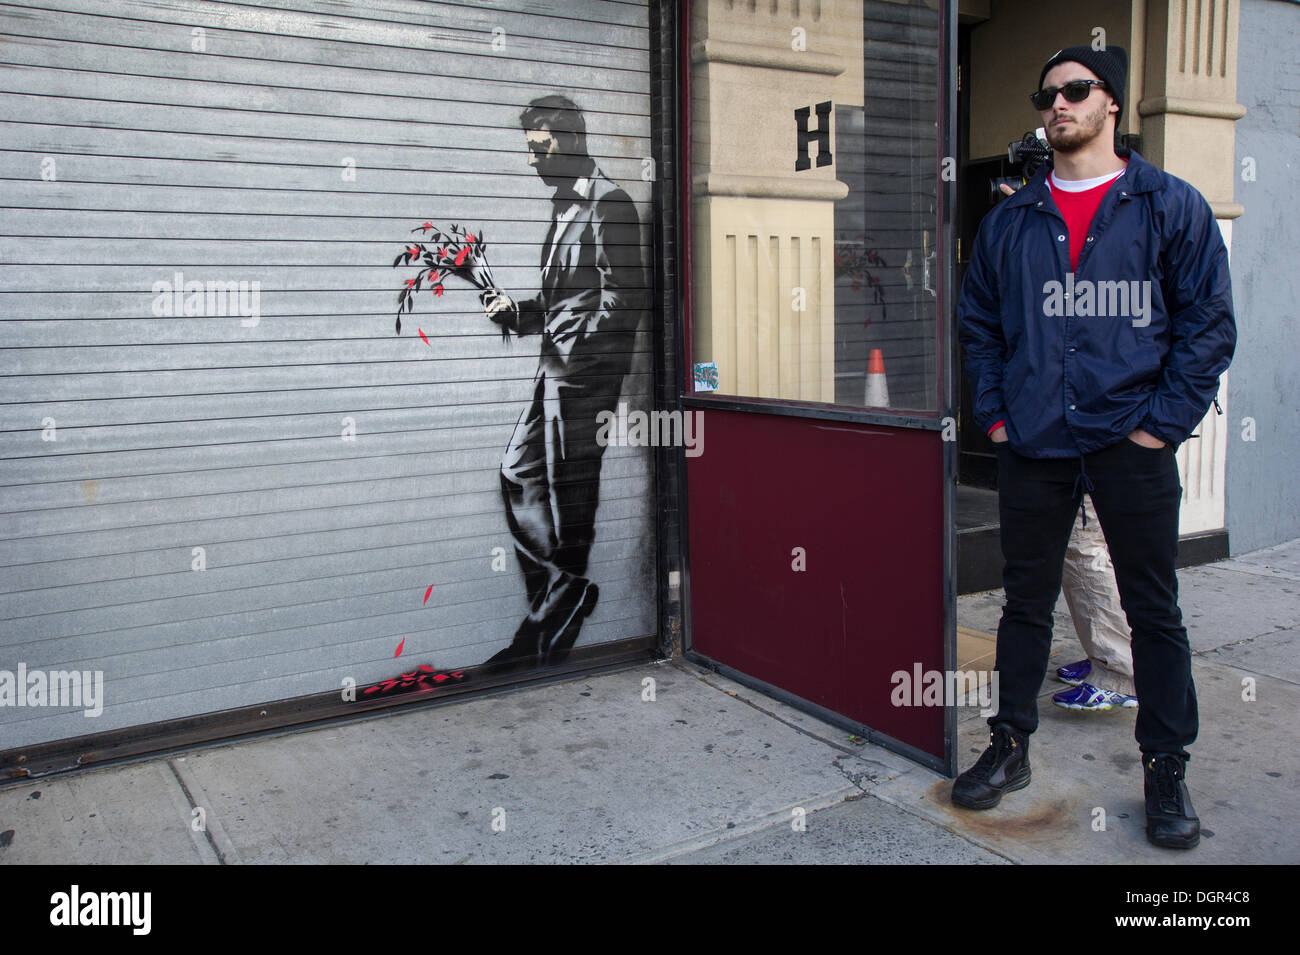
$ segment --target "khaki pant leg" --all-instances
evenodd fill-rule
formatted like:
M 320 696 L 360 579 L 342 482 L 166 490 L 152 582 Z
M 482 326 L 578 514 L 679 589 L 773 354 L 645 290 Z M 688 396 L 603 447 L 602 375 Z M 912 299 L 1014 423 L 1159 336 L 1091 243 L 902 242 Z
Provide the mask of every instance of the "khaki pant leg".
M 1105 539 L 1090 496 L 1084 495 L 1084 504 L 1087 514 L 1087 528 L 1076 519 L 1068 545 L 1063 568 L 1062 587 L 1078 636 L 1093 668 L 1087 682 L 1101 689 L 1107 689 L 1130 695 L 1134 694 L 1130 628 L 1122 607 Z

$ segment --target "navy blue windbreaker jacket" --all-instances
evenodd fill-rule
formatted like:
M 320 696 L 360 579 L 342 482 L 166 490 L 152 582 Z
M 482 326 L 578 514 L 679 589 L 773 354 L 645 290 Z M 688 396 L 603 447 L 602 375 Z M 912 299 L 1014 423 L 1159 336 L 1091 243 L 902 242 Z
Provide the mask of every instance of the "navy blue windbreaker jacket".
M 1001 201 L 983 220 L 960 295 L 958 314 L 967 373 L 972 383 L 974 422 L 984 430 L 1003 419 L 1012 450 L 1032 458 L 1074 457 L 1107 448 L 1139 428 L 1171 444 L 1181 444 L 1202 419 L 1218 391 L 1218 380 L 1232 359 L 1236 338 L 1227 252 L 1209 204 L 1191 185 L 1152 166 L 1135 152 L 1120 152 L 1130 163 L 1103 198 L 1072 277 L 1066 224 L 1051 197 L 1046 167 L 1015 194 Z

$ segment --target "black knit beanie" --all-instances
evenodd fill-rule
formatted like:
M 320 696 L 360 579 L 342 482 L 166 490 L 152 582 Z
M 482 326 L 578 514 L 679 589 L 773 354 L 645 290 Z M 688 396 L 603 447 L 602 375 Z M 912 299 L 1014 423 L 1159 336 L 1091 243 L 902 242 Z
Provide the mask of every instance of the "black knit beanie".
M 1100 51 L 1084 45 L 1070 47 L 1060 50 L 1049 59 L 1040 74 L 1039 85 L 1040 90 L 1046 74 L 1059 63 L 1070 61 L 1079 63 L 1091 70 L 1104 84 L 1119 108 L 1116 118 L 1117 131 L 1123 110 L 1128 64 L 1127 52 L 1123 47 L 1111 45 Z

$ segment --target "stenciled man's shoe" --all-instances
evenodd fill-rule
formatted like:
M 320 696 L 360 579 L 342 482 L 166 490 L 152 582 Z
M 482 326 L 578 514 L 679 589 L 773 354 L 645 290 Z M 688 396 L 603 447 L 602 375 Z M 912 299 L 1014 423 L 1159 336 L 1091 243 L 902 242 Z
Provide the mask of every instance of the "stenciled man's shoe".
M 989 745 L 974 766 L 958 777 L 954 783 L 951 796 L 952 802 L 966 808 L 979 810 L 992 808 L 999 803 L 1004 793 L 1027 787 L 1032 776 L 1028 756 L 1028 735 L 1004 723 L 999 723 L 992 728 Z
M 541 632 L 537 624 L 527 616 L 517 629 L 511 644 L 488 659 L 484 665 L 486 674 L 535 667 L 540 664 L 541 656 L 540 640 Z
M 1191 849 L 1198 845 L 1200 836 L 1199 818 L 1195 814 L 1185 782 L 1185 759 L 1175 754 L 1154 754 L 1143 758 L 1148 841 L 1155 845 L 1168 848 Z
M 564 662 L 577 639 L 585 618 L 591 614 L 598 600 L 599 588 L 595 583 L 584 581 L 584 586 L 578 602 L 566 620 L 562 622 L 549 648 L 543 651 L 543 660 L 545 665 L 557 665 Z

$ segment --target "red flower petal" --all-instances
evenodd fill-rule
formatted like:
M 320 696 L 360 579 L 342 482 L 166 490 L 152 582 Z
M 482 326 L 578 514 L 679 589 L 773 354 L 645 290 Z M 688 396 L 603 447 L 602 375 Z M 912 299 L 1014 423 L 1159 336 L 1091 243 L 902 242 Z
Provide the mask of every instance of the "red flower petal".
M 472 234 L 467 234 L 467 242 L 473 243 L 477 241 L 476 237 Z
M 466 247 L 461 249 L 455 258 L 454 265 L 458 267 L 462 265 L 469 251 L 468 247 Z
M 422 223 L 422 231 L 427 231 L 433 227 L 432 223 L 428 222 Z
M 399 643 L 394 654 L 395 658 L 399 656 L 402 652 L 404 646 L 405 638 L 404 636 Z
M 432 583 L 427 589 L 425 593 L 423 603 L 427 604 L 429 598 L 433 589 Z
M 427 346 L 432 347 L 428 340 L 425 334 L 422 330 L 418 328 L 417 330 L 419 333 L 420 338 L 424 341 Z M 427 601 L 427 595 L 426 598 Z

